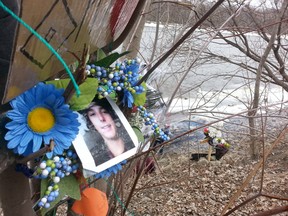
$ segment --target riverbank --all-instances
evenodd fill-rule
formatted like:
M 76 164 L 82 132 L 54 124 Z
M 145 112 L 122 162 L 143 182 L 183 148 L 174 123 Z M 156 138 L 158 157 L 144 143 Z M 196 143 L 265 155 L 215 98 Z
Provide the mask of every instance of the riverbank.
M 220 215 L 224 207 L 241 186 L 243 182 L 247 177 L 249 172 L 255 168 L 257 161 L 251 161 L 247 155 L 228 152 L 221 160 L 208 162 L 205 158 L 197 162 L 189 160 L 189 155 L 179 154 L 169 154 L 159 159 L 156 173 L 141 178 L 137 186 L 136 193 L 133 198 L 129 207 L 129 211 L 134 215 L 149 216 L 182 216 L 186 215 L 213 216 Z M 288 160 L 286 145 L 281 143 L 275 150 L 271 157 L 268 158 L 268 162 L 265 167 L 265 173 L 263 183 L 263 191 L 267 194 L 274 194 L 278 196 L 286 197 L 288 192 L 287 184 L 288 176 L 287 164 Z M 266 211 L 276 206 L 287 205 L 285 201 L 270 199 L 266 197 L 259 197 L 230 215 L 244 216 L 256 214 L 257 212 Z M 239 197 L 236 201 L 236 205 L 258 193 L 261 185 L 261 169 L 259 169 L 256 176 L 252 178 Z M 288 215 L 285 213 L 277 215 Z

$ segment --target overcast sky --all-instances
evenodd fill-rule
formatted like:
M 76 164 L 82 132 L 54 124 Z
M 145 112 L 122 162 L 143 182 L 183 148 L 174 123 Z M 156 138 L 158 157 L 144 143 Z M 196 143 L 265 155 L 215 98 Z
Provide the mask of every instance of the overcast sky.
M 250 4 L 254 6 L 258 6 L 264 3 L 266 3 L 264 4 L 268 7 L 272 7 L 271 6 L 274 1 L 272 0 L 251 0 Z

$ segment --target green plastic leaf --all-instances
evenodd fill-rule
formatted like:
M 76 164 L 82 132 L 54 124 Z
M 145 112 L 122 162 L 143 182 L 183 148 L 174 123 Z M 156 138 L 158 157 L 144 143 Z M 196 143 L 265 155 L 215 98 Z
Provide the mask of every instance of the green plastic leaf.
M 79 97 L 74 93 L 69 103 L 71 110 L 77 111 L 85 108 L 88 106 L 95 96 L 97 92 L 98 84 L 98 80 L 94 78 L 87 78 L 84 83 L 82 83 L 79 87 L 81 93 Z M 65 89 L 70 81 L 70 79 L 62 79 L 58 80 L 49 81 L 45 82 L 48 84 L 52 84 L 57 88 L 63 88 Z
M 147 86 L 146 88 L 146 83 L 142 82 L 144 83 L 140 84 L 144 87 L 145 91 L 140 94 L 133 93 L 132 95 L 134 99 L 134 104 L 137 106 L 143 106 L 145 104 L 146 100 L 146 92 Z
M 144 137 L 141 131 L 138 127 L 134 126 L 132 126 L 133 129 L 138 139 L 138 142 L 144 142 Z
M 106 68 L 108 67 L 114 62 L 121 57 L 129 53 L 129 51 L 125 51 L 127 52 L 124 52 L 120 54 L 116 52 L 117 53 L 113 53 L 101 59 L 94 63 L 96 65 L 102 67 L 106 67 Z
M 98 49 L 97 52 L 97 61 L 98 61 L 105 58 L 106 56 L 105 52 L 101 49 Z
M 98 84 L 98 80 L 94 78 L 87 78 L 84 83 L 79 86 L 81 94 L 78 98 L 76 94 L 75 93 L 69 102 L 70 105 L 72 110 L 76 111 L 81 110 L 87 107 L 91 102 L 95 96 L 97 92 Z
M 45 208 L 41 209 L 41 214 L 44 215 L 49 211 L 61 200 L 66 196 L 69 196 L 70 198 L 78 200 L 82 198 L 81 197 L 79 183 L 75 177 L 73 176 L 75 175 L 68 175 L 70 176 L 66 176 L 63 178 L 61 180 L 58 184 L 59 188 L 59 195 L 54 201 L 49 204 L 51 204 L 50 208 L 46 209 Z M 41 198 L 43 197 L 49 185 L 48 184 L 48 180 L 46 179 L 42 179 L 41 182 Z

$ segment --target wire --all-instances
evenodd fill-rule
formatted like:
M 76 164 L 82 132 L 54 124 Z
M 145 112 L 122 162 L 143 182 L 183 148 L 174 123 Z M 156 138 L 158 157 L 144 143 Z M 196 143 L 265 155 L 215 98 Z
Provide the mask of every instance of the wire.
M 123 203 L 114 189 L 109 182 L 105 179 L 104 179 L 109 187 L 110 187 L 117 201 L 118 201 L 122 208 L 127 210 L 127 212 L 130 212 L 128 213 L 132 215 L 130 216 L 134 216 L 134 214 L 127 209 Z
M 81 95 L 80 94 L 79 86 L 77 84 L 70 70 L 65 62 L 62 58 L 57 52 L 47 41 L 25 22 L 12 11 L 7 7 L 5 6 L 1 0 L 0 1 L 0 6 L 14 18 L 26 28 L 33 34 L 49 49 L 58 59 L 62 64 L 70 77 L 75 89 L 77 96 Z

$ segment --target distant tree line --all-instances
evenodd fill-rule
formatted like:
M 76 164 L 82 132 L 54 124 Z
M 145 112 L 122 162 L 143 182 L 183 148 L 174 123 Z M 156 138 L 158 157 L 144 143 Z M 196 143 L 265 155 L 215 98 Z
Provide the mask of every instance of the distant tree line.
M 156 0 L 151 3 L 150 9 L 146 16 L 146 21 L 151 22 L 156 22 L 157 13 L 160 13 L 159 22 L 164 25 L 167 24 L 184 24 L 191 23 L 191 25 L 197 21 L 207 10 L 212 7 L 213 3 L 205 1 L 195 1 L 195 4 L 191 1 L 164 1 Z M 263 28 L 264 32 L 270 33 L 271 29 L 271 25 L 273 25 L 275 21 L 275 13 L 278 13 L 278 10 L 274 8 L 250 8 L 246 7 L 237 17 L 238 23 L 237 21 L 238 28 L 240 27 L 248 32 L 259 28 L 256 23 L 260 24 L 260 28 Z M 203 24 L 200 28 L 211 28 L 211 23 L 215 24 L 214 28 L 218 27 L 227 20 L 227 18 L 239 8 L 240 4 L 233 3 L 233 1 L 228 1 L 218 8 Z M 231 20 L 226 26 L 229 30 L 233 31 L 234 26 L 235 28 L 235 23 Z M 250 11 L 251 9 L 257 11 L 258 15 L 256 16 L 251 16 Z M 283 24 L 288 28 L 287 21 Z

